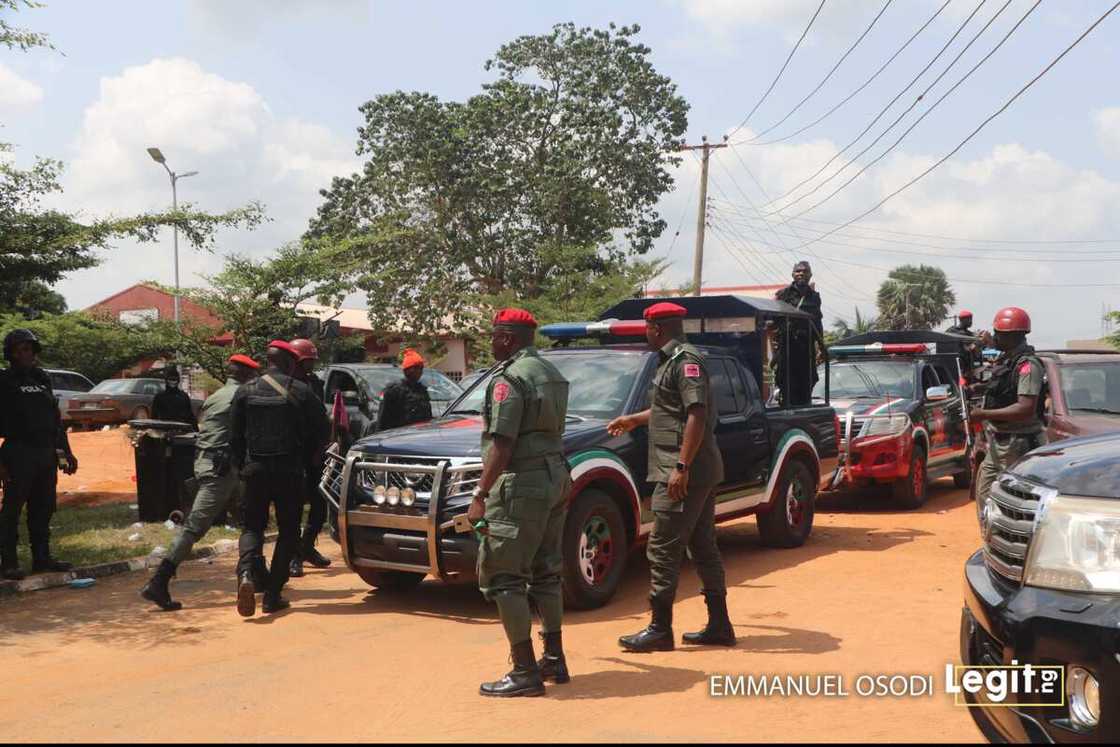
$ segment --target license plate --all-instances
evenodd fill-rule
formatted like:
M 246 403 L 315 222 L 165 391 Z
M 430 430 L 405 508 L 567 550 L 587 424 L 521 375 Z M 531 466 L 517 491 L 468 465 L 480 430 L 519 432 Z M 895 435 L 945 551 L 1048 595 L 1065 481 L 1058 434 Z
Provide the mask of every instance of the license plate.
M 98 409 L 100 405 L 96 402 L 85 402 L 82 407 L 84 409 Z

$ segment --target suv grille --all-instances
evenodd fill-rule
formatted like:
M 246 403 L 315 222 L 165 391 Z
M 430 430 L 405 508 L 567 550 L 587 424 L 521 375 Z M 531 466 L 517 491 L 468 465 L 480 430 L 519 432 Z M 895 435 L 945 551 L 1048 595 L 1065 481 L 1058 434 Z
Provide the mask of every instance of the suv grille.
M 455 462 L 453 458 L 375 455 L 370 454 L 362 458 L 367 461 L 401 466 L 399 470 L 378 471 L 362 469 L 357 471 L 355 476 L 357 491 L 354 497 L 354 503 L 372 504 L 372 492 L 377 486 L 396 487 L 400 489 L 411 488 L 416 494 L 415 509 L 426 509 L 431 499 L 433 484 L 433 475 L 424 473 L 408 473 L 408 466 L 436 467 L 440 462 Z M 471 493 L 481 477 L 482 470 L 480 464 L 477 469 L 452 469 L 448 471 L 448 482 L 441 493 L 445 497 L 452 497 Z
M 984 540 L 984 550 L 986 563 L 990 570 L 1014 582 L 1021 582 L 1027 553 L 1043 498 L 1054 491 L 1005 473 L 993 484 L 986 505 L 978 508 L 981 513 L 980 522 Z

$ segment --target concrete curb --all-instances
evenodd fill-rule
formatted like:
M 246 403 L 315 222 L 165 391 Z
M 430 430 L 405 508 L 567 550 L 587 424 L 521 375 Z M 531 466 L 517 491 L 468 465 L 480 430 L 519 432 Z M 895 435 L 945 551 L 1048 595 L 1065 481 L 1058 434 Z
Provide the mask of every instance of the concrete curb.
M 36 574 L 22 581 L 0 581 L 0 597 L 10 596 L 45 589 L 67 586 L 72 580 L 87 578 L 96 579 L 133 571 L 144 570 L 158 566 L 165 556 L 153 554 L 148 556 L 129 559 L 76 568 L 68 572 Z M 237 540 L 223 539 L 213 544 L 193 548 L 188 560 L 197 560 L 235 552 L 238 546 Z M 264 538 L 267 543 L 276 539 L 277 533 L 265 534 Z

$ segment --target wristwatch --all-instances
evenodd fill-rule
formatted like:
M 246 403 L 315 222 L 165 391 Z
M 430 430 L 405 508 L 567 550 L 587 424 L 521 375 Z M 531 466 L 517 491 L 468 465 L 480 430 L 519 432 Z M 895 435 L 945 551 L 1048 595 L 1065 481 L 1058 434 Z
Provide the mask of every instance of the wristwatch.
M 689 468 L 689 465 L 681 461 L 677 461 L 675 465 L 676 471 L 681 472 L 687 472 Z

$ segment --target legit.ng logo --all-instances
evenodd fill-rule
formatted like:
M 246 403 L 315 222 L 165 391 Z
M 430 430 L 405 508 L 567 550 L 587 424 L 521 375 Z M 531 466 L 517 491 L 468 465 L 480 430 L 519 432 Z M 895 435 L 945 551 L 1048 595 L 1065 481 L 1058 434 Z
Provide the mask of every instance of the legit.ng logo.
M 1059 665 L 1045 665 L 1019 664 L 1014 659 L 1009 665 L 946 665 L 946 691 L 954 696 L 954 705 L 972 707 L 1065 707 L 1065 668 Z

